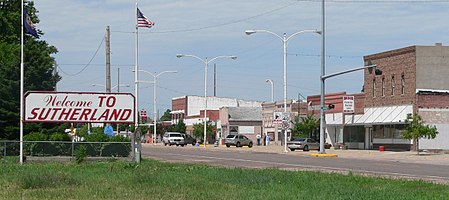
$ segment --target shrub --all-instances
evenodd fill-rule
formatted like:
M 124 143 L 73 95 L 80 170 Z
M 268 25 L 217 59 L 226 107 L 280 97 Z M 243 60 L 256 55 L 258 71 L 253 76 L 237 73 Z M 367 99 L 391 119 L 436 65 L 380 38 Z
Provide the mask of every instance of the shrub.
M 27 141 L 46 141 L 48 138 L 49 137 L 45 134 L 41 132 L 33 132 L 29 134 L 24 136 L 24 140 Z
M 76 149 L 75 154 L 75 160 L 77 164 L 78 164 L 84 161 L 87 156 L 87 149 L 85 145 L 81 145 L 77 148 L 79 149 Z
M 107 134 L 101 133 L 92 133 L 94 134 L 87 135 L 85 139 L 86 139 L 86 142 L 108 142 L 109 140 L 109 136 L 105 135 Z
M 55 133 L 51 135 L 50 134 L 49 140 L 52 141 L 71 141 L 71 139 L 67 134 L 61 133 Z

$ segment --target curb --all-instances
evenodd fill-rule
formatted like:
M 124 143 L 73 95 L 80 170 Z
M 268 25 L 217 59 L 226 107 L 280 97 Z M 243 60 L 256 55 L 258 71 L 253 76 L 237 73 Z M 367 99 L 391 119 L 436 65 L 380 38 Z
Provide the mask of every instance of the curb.
M 338 157 L 338 155 L 336 154 L 325 154 L 314 153 L 310 154 L 310 156 L 315 157 Z

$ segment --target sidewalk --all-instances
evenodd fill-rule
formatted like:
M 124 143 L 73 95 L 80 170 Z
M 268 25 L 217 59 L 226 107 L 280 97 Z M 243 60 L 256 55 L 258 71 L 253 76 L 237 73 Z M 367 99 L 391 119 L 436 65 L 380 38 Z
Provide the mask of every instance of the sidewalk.
M 442 154 L 421 152 L 418 156 L 416 152 L 408 151 L 385 151 L 381 152 L 377 150 L 342 150 L 326 149 L 325 152 L 327 154 L 336 154 L 338 158 L 344 158 L 374 160 L 384 160 L 401 162 L 408 163 L 419 163 L 428 164 L 449 165 L 449 154 Z M 255 146 L 251 148 L 238 148 L 245 151 L 275 153 L 292 155 L 307 156 L 311 155 L 319 152 L 315 150 L 311 150 L 307 152 L 297 150 L 293 152 L 287 149 L 288 153 L 284 151 L 284 146 L 269 145 L 271 146 Z M 221 148 L 227 148 L 222 144 Z M 231 147 L 228 149 L 236 149 L 235 147 Z

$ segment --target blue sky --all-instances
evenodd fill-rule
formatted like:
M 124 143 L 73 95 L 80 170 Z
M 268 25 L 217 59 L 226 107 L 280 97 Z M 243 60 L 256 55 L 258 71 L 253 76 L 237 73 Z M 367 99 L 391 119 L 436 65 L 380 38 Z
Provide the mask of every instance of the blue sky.
M 156 24 L 152 29 L 139 28 L 139 68 L 152 72 L 159 72 L 167 70 L 177 70 L 178 74 L 164 74 L 158 78 L 157 96 L 158 100 L 157 107 L 162 111 L 171 107 L 171 98 L 187 95 L 204 95 L 204 65 L 198 60 L 191 58 L 176 58 L 176 54 L 192 54 L 202 58 L 210 58 L 222 55 L 236 55 L 238 60 L 222 59 L 210 63 L 208 77 L 208 94 L 213 96 L 213 64 L 217 63 L 217 96 L 238 98 L 250 100 L 269 101 L 271 93 L 270 85 L 264 81 L 271 78 L 275 83 L 275 100 L 282 100 L 283 65 L 282 42 L 274 36 L 264 33 L 258 33 L 248 36 L 243 33 L 248 29 L 266 29 L 281 35 L 285 33 L 289 35 L 305 29 L 321 29 L 321 5 L 320 1 L 271 0 L 229 0 L 225 1 L 211 0 L 191 0 L 187 1 L 161 0 L 145 1 L 138 1 L 139 9 Z M 117 85 L 117 69 L 120 68 L 120 83 L 132 85 L 128 88 L 121 87 L 122 92 L 134 92 L 134 77 L 133 73 L 135 41 L 135 1 L 121 0 L 47 0 L 34 2 L 41 22 L 35 26 L 46 34 L 41 38 L 58 48 L 59 52 L 55 57 L 59 66 L 62 79 L 58 86 L 59 91 L 104 91 L 103 87 L 91 87 L 92 84 L 105 84 L 105 52 L 104 43 L 100 46 L 107 25 L 111 27 L 111 68 L 112 86 Z M 359 0 L 347 1 L 335 1 L 326 3 L 326 74 L 352 68 L 363 66 L 363 56 L 380 52 L 413 45 L 433 45 L 438 42 L 449 44 L 449 26 L 447 25 L 449 2 L 427 1 L 402 1 L 398 3 Z M 319 94 L 321 36 L 309 33 L 297 35 L 288 42 L 287 72 L 288 76 L 288 99 L 297 99 L 300 92 L 303 96 Z M 363 72 L 358 72 L 326 80 L 326 92 L 345 91 L 351 93 L 359 93 L 363 84 Z M 151 111 L 153 106 L 153 85 L 142 83 L 139 90 L 139 107 Z M 152 81 L 152 77 L 141 73 L 139 79 L 145 81 Z

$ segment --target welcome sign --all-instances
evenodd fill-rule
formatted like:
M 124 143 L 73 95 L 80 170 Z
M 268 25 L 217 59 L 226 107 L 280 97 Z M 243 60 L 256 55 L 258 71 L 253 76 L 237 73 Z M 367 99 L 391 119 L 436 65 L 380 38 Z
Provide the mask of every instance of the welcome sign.
M 129 93 L 95 93 L 73 92 L 28 92 L 25 96 L 25 122 L 78 122 L 101 123 L 134 123 L 135 99 L 133 95 Z

